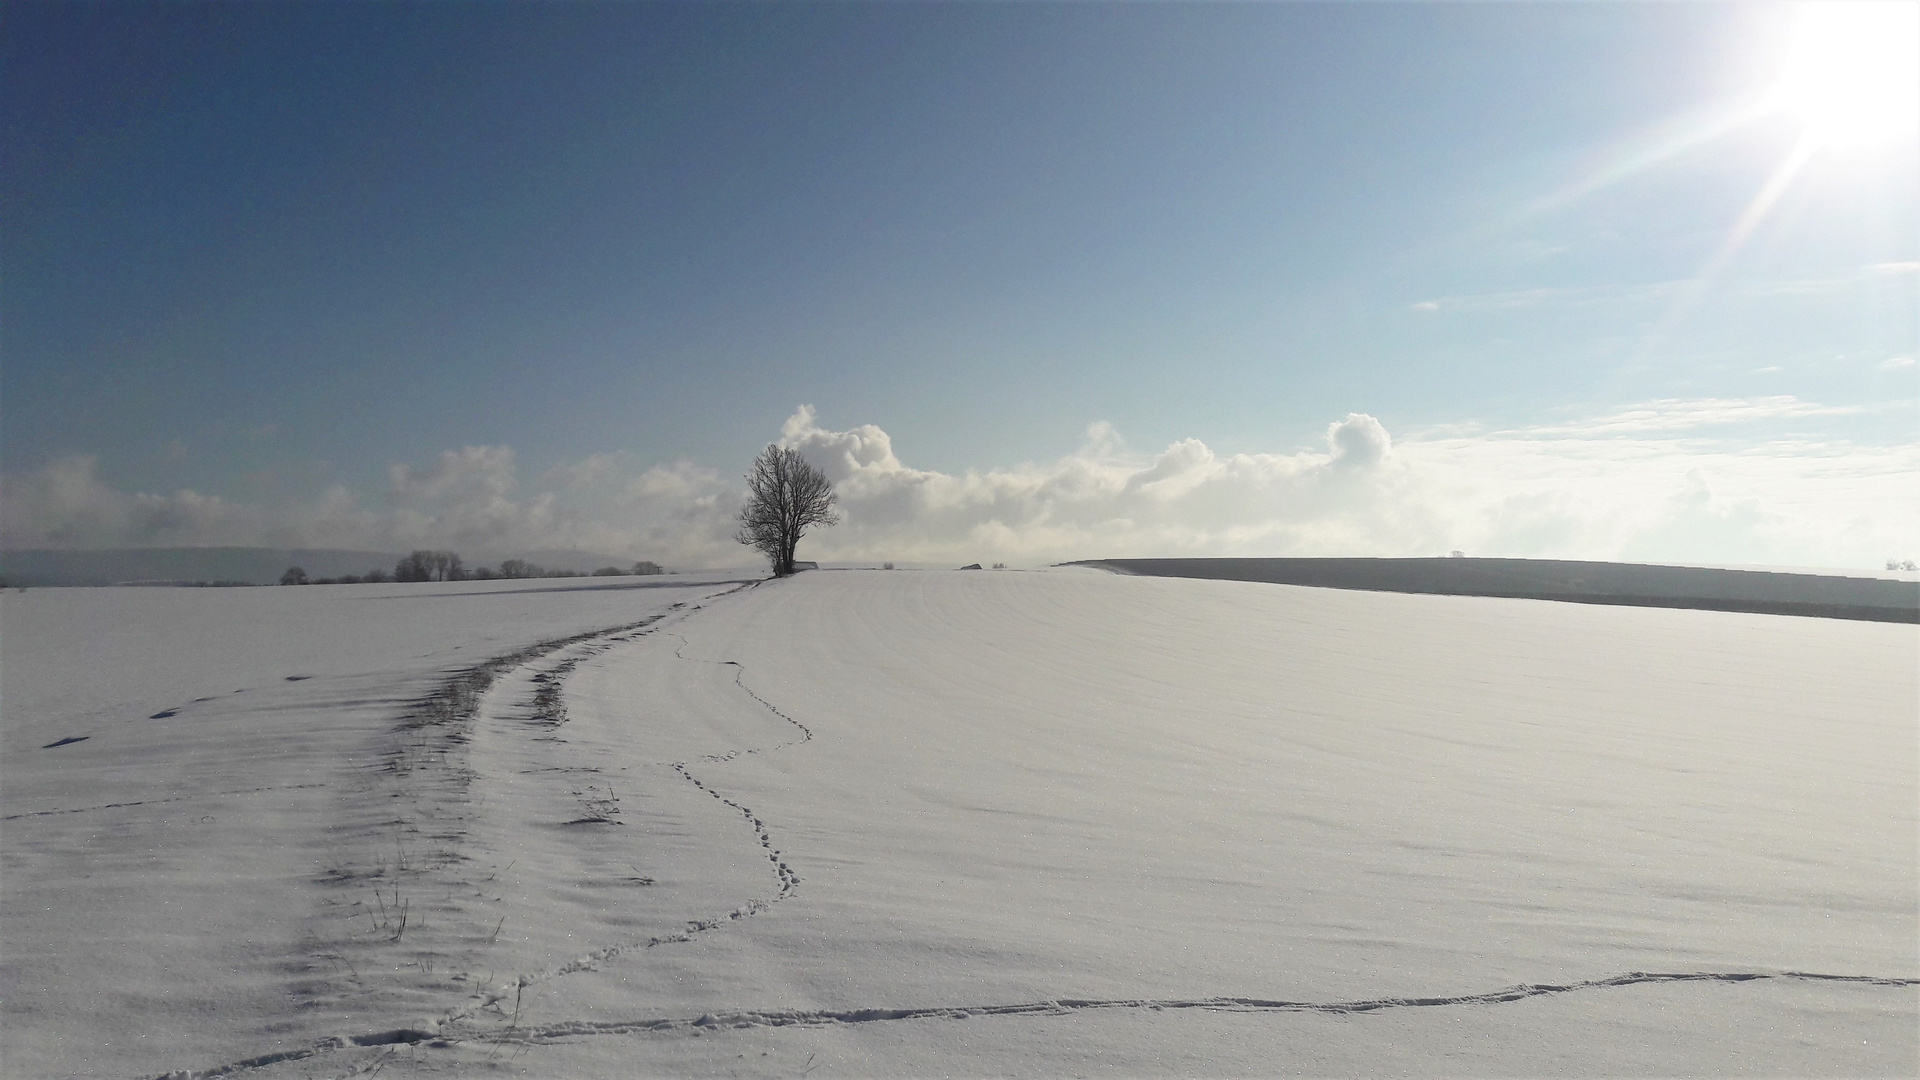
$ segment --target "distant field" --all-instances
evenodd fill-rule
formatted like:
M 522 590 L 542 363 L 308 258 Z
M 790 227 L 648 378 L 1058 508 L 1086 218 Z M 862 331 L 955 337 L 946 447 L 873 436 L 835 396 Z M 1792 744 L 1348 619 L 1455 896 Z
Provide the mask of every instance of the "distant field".
M 1071 563 L 1139 575 L 1245 581 L 1389 592 L 1538 599 L 1581 603 L 1765 613 L 1890 622 L 1920 623 L 1920 582 L 1861 576 L 1575 561 L 1483 558 L 1211 558 L 1207 559 L 1104 559 Z
M 0 1077 L 627 1076 L 1920 1076 L 1920 628 L 1881 622 L 1160 578 L 1069 568 L 1034 572 L 813 571 L 785 580 L 697 577 L 250 589 L 37 589 L 0 595 L 0 988 Z
M 289 567 L 301 567 L 311 579 L 363 575 L 372 569 L 391 573 L 401 554 L 351 550 L 230 547 L 94 549 L 90 550 L 22 549 L 0 550 L 0 579 L 10 586 L 47 587 L 91 587 L 127 584 L 154 585 L 274 585 Z M 496 564 L 506 557 L 519 558 L 550 569 L 587 573 L 606 566 L 628 567 L 633 559 L 577 551 L 544 550 L 511 553 L 467 552 L 467 567 Z

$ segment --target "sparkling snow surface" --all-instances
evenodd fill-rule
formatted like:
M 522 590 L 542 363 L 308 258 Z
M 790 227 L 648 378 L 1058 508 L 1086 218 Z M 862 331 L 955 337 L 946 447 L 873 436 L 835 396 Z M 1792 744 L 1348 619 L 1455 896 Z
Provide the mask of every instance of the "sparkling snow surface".
M 1920 1058 L 1920 628 L 1805 618 L 1343 591 L 1063 572 L 822 571 L 763 585 L 666 577 L 629 589 L 487 584 L 234 590 L 37 590 L 4 598 L 0 1065 L 7 1076 L 380 1075 L 1916 1075 Z

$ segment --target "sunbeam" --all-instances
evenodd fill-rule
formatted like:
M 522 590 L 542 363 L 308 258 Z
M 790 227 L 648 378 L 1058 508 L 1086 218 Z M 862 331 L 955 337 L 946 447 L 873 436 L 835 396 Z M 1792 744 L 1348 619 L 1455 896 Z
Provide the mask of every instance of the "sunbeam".
M 1596 164 L 1578 178 L 1527 205 L 1514 216 L 1516 221 L 1534 218 L 1561 209 L 1740 130 L 1769 114 L 1771 105 L 1763 100 L 1750 100 L 1741 104 L 1722 105 L 1710 111 L 1686 116 L 1624 140 L 1600 156 Z
M 1638 352 L 1643 361 L 1686 319 L 1716 283 L 1730 263 L 1822 144 L 1811 132 L 1800 139 L 1748 204 L 1714 254 L 1677 297 L 1668 313 L 1648 336 Z

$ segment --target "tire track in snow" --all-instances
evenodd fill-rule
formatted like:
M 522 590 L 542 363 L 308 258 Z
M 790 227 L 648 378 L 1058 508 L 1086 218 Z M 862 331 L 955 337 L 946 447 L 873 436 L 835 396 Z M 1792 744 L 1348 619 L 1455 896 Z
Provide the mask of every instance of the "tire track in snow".
M 521 974 L 517 978 L 476 994 L 473 1000 L 419 1029 L 397 1029 L 333 1041 L 323 1049 L 422 1041 L 433 1037 L 442 1027 L 469 1020 L 488 1008 L 498 1008 L 504 1015 L 506 1001 L 519 999 L 528 988 L 576 973 L 598 970 L 600 964 L 624 955 L 667 945 L 691 942 L 701 934 L 754 915 L 794 894 L 801 879 L 786 863 L 761 818 L 748 807 L 725 796 L 691 774 L 683 761 L 667 765 L 697 788 L 740 813 L 755 832 L 773 867 L 780 888 L 771 898 L 752 898 L 723 914 L 687 922 L 683 931 L 604 946 L 543 970 Z M 560 682 L 581 660 L 605 650 L 615 641 L 625 641 L 656 632 L 660 628 L 647 626 L 662 616 L 642 623 L 570 639 L 559 648 L 602 637 L 582 653 L 544 671 L 545 679 L 537 679 L 533 722 L 557 726 L 566 720 Z M 678 660 L 734 667 L 734 684 L 773 714 L 799 730 L 801 737 L 769 746 L 741 748 L 696 759 L 718 764 L 741 756 L 786 748 L 813 740 L 812 731 L 763 698 L 742 682 L 744 668 L 736 661 L 712 661 L 684 656 L 687 638 L 675 632 L 681 643 L 674 651 Z M 554 650 L 548 649 L 520 660 L 525 665 Z M 670 614 L 689 615 L 703 604 Z M 718 595 L 724 596 L 753 586 L 748 584 Z M 193 1076 L 225 1075 L 218 1073 L 200 1073 Z
M 434 691 L 408 705 L 389 737 L 401 738 L 424 729 L 440 729 L 449 744 L 465 744 L 466 730 L 477 718 L 482 697 L 506 672 L 535 664 L 554 653 L 591 642 L 581 656 L 563 666 L 570 671 L 580 658 L 601 652 L 616 642 L 628 641 L 653 632 L 659 622 L 699 610 L 702 605 L 675 604 L 666 611 L 629 623 L 546 640 L 491 658 L 447 676 Z M 232 1075 L 290 1061 L 298 1061 L 344 1048 L 413 1044 L 433 1038 L 442 1026 L 466 1019 L 545 979 L 593 968 L 596 963 L 628 951 L 693 940 L 693 935 L 753 913 L 766 902 L 757 901 L 717 919 L 689 922 L 687 931 L 598 950 L 547 972 L 519 976 L 516 981 L 473 996 L 474 1000 L 435 1019 L 423 1018 L 416 1027 L 397 1027 L 354 1035 L 331 1036 L 304 1047 L 269 1053 L 203 1069 L 174 1070 L 154 1075 L 157 1080 L 194 1080 Z M 557 696 L 538 693 L 543 688 L 537 679 L 534 722 L 556 727 L 567 719 Z M 419 766 L 401 764 L 408 751 L 401 747 L 384 754 L 388 764 L 380 771 L 404 777 Z M 753 581 L 705 598 L 710 601 L 759 584 Z M 67 811 L 40 811 L 38 815 L 110 808 L 90 807 Z M 444 768 L 448 747 L 440 747 L 439 755 Z M 462 776 L 461 790 L 472 776 Z
M 691 942 L 699 935 L 756 914 L 794 894 L 801 879 L 784 860 L 763 820 L 750 808 L 725 796 L 692 774 L 684 761 L 666 765 L 695 787 L 741 814 L 766 852 L 780 886 L 772 898 L 751 898 L 724 914 L 687 922 L 685 931 L 605 946 L 544 970 L 520 975 L 516 980 L 485 991 L 473 1003 L 447 1014 L 439 1024 L 456 1023 L 522 995 L 527 988 L 582 971 L 596 971 L 600 964 L 628 953 L 641 952 L 658 946 Z M 743 667 L 736 661 L 709 661 L 685 656 L 686 638 L 676 633 L 681 642 L 674 655 L 685 662 L 732 666 L 735 670 L 734 684 L 770 712 L 798 729 L 802 737 L 769 746 L 741 748 L 696 759 L 708 763 L 722 763 L 739 757 L 799 745 L 812 740 L 812 730 L 787 715 L 742 682 Z M 558 691 L 548 694 L 549 681 L 540 691 L 552 708 L 560 708 Z

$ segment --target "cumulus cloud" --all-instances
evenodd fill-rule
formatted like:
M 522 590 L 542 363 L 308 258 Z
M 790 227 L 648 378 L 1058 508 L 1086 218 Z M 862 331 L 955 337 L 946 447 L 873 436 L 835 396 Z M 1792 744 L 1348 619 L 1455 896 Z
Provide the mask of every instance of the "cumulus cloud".
M 777 443 L 800 451 L 835 484 L 843 523 L 806 540 L 807 557 L 831 561 L 1034 563 L 1101 556 L 1434 555 L 1458 548 L 1483 555 L 1869 566 L 1920 550 L 1920 508 L 1911 497 L 1911 476 L 1920 474 L 1920 445 L 1861 447 L 1837 440 L 1714 441 L 1709 434 L 1845 413 L 1812 403 L 1774 398 L 1650 402 L 1550 425 L 1491 431 L 1463 428 L 1393 438 L 1380 419 L 1357 411 L 1327 425 L 1324 447 L 1225 455 L 1192 437 L 1153 451 L 1134 451 L 1108 423 L 1090 424 L 1078 449 L 1054 460 L 956 474 L 916 468 L 880 426 L 827 427 L 812 407 L 800 406 L 779 428 Z M 184 489 L 169 495 L 122 492 L 99 480 L 92 458 L 68 458 L 2 481 L 0 524 L 8 547 L 254 544 L 399 550 L 429 545 L 477 552 L 572 548 L 681 566 L 745 565 L 753 556 L 730 539 L 744 491 L 739 474 L 687 461 L 648 465 L 617 452 L 552 467 L 525 485 L 510 447 L 451 449 L 428 463 L 390 466 L 385 489 L 365 498 L 337 485 L 306 501 L 260 507 Z
M 169 495 L 121 492 L 98 479 L 96 456 L 80 455 L 58 459 L 32 473 L 0 481 L 0 540 L 10 547 L 42 546 L 53 547 L 95 546 L 96 539 L 109 538 L 130 546 L 162 546 L 179 543 L 220 543 L 222 537 L 246 533 L 245 509 L 218 497 L 183 489 Z
M 590 487 L 612 476 L 626 461 L 626 456 L 618 453 L 597 453 L 575 462 L 565 462 L 550 469 L 542 478 L 543 483 L 565 489 L 581 489 Z
M 799 409 L 783 428 L 782 443 L 799 450 L 832 478 L 842 497 L 843 524 L 811 542 L 821 558 L 1037 561 L 1110 555 L 1422 555 L 1462 548 L 1483 555 L 1874 566 L 1890 551 L 1920 547 L 1920 515 L 1908 493 L 1920 447 L 1863 448 L 1840 441 L 1712 442 L 1702 431 L 1849 414 L 1852 410 L 1775 397 L 1649 402 L 1579 421 L 1531 428 L 1395 441 L 1378 418 L 1356 412 L 1328 426 L 1325 451 L 1221 455 L 1196 438 L 1177 441 L 1158 453 L 1130 453 L 1110 427 L 1098 426 L 1078 452 L 1054 461 L 959 475 L 920 470 L 901 460 L 887 433 L 871 424 L 845 431 L 822 427 L 813 409 Z
M 1391 440 L 1384 426 L 1374 417 L 1361 413 L 1349 413 L 1346 419 L 1329 425 L 1327 437 L 1333 463 L 1340 466 L 1362 468 L 1378 465 L 1390 450 Z
M 618 473 L 624 457 L 569 463 L 547 473 L 535 490 L 521 491 L 514 451 L 506 447 L 470 447 L 447 451 L 425 465 L 397 463 L 388 468 L 386 488 L 368 498 L 336 484 L 305 500 L 264 505 L 243 504 L 185 489 L 166 495 L 119 490 L 99 479 L 95 457 L 62 458 L 29 472 L 0 477 L 0 542 L 7 547 L 277 546 L 403 551 L 427 545 L 493 553 L 567 547 L 610 555 L 703 562 L 725 552 L 725 526 L 732 510 L 718 474 L 684 465 L 656 467 L 631 477 Z
M 395 508 L 392 518 L 394 534 L 420 544 L 439 537 L 453 543 L 492 545 L 513 542 L 519 533 L 544 531 L 552 525 L 552 494 L 539 495 L 529 502 L 518 502 L 510 497 L 517 485 L 515 454 L 509 447 L 470 447 L 443 452 L 438 461 L 423 469 L 397 463 L 389 467 L 390 496 Z

